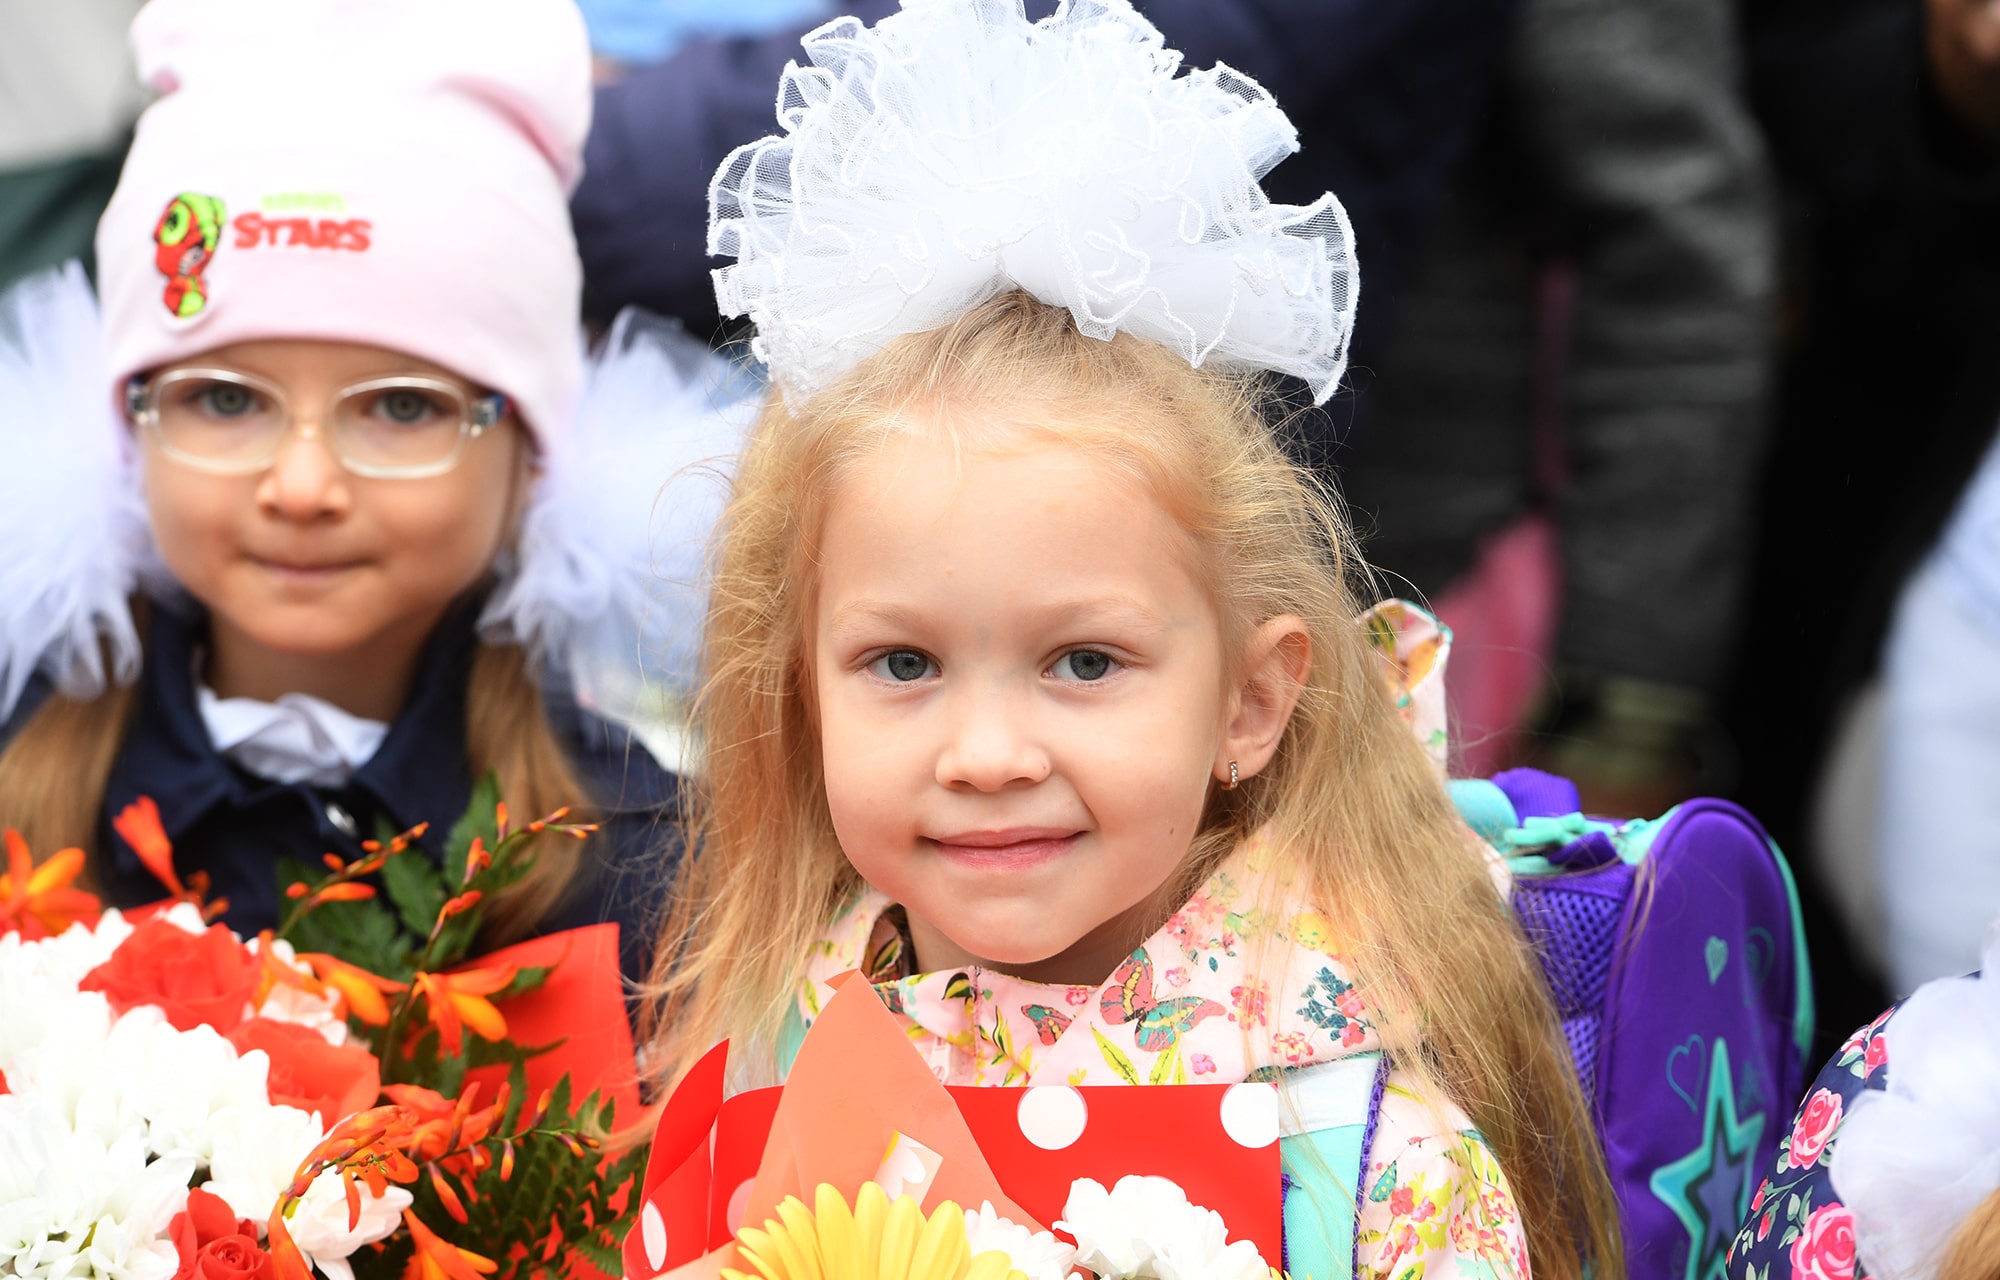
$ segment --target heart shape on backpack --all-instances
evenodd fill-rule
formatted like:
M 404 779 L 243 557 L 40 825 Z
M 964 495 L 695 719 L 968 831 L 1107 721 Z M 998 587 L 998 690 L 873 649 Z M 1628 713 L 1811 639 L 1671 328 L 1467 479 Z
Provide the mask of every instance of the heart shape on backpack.
M 1691 1034 L 1685 1042 L 1670 1051 L 1666 1065 L 1667 1082 L 1672 1090 L 1682 1098 L 1692 1112 L 1699 1114 L 1701 1109 L 1696 1099 L 1704 1084 L 1708 1066 L 1705 1038 L 1698 1034 Z M 1683 1084 L 1678 1075 L 1683 1063 L 1690 1059 L 1697 1073 L 1692 1082 L 1692 1087 Z
M 1716 984 L 1727 963 L 1729 950 L 1727 942 L 1722 937 L 1710 935 L 1705 944 L 1705 959 L 1708 977 L 1712 986 Z
M 1770 931 L 1759 926 L 1754 926 L 1746 934 L 1745 947 L 1746 975 L 1744 1001 L 1746 1007 L 1753 1007 L 1756 999 L 1761 995 L 1773 970 L 1776 956 L 1776 946 Z

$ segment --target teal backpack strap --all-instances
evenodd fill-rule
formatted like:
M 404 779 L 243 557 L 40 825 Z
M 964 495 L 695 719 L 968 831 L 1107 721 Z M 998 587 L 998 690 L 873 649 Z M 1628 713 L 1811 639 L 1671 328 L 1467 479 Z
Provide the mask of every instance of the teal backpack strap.
M 1387 1076 L 1387 1060 L 1377 1052 L 1284 1073 L 1277 1081 L 1281 1090 L 1280 1145 L 1284 1192 L 1283 1205 L 1284 1270 L 1295 1280 L 1349 1280 L 1354 1275 L 1359 1206 L 1367 1189 L 1362 1185 Z

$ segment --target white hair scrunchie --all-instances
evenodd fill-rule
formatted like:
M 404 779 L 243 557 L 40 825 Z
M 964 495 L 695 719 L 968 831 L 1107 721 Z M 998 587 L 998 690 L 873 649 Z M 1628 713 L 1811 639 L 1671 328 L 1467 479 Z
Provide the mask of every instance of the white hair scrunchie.
M 755 321 L 753 349 L 788 396 L 811 395 L 898 336 L 938 328 L 988 298 L 1015 287 L 1071 312 L 1081 333 L 1104 340 L 1121 331 L 1167 345 L 1190 362 L 1275 370 L 1302 378 L 1323 404 L 1344 372 L 1359 286 L 1350 223 L 1331 193 L 1307 207 L 1272 204 L 1259 180 L 1299 145 L 1293 125 L 1261 85 L 1224 65 L 1180 75 L 1182 58 L 1126 0 L 1064 0 L 1050 17 L 1030 23 L 1019 0 L 904 0 L 904 8 L 870 28 L 850 16 L 823 25 L 802 41 L 812 66 L 788 65 L 780 83 L 776 115 L 784 131 L 736 149 L 711 183 L 709 253 L 738 259 L 714 273 L 720 310 Z
M 1834 1189 L 1853 1216 L 1857 1254 L 1877 1280 L 1932 1280 L 1963 1220 L 2000 1187 L 2000 940 L 1988 940 L 1982 976 L 1945 979 L 1924 985 L 1893 1014 L 1883 1032 L 1888 1058 L 1886 1090 L 1865 1092 L 1856 1100 L 1840 1128 L 1830 1171 Z

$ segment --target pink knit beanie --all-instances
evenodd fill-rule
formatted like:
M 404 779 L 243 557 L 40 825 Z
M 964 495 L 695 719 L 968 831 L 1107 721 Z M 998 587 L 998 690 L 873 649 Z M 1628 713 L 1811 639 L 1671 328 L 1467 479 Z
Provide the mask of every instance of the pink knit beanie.
M 579 317 L 581 273 L 565 199 L 578 178 L 592 100 L 586 29 L 572 0 L 151 0 L 131 32 L 141 78 L 162 96 L 143 114 L 118 187 L 96 235 L 100 291 L 113 389 L 137 373 L 232 343 L 276 337 L 350 341 L 414 354 L 512 398 L 525 422 L 544 438 L 564 428 L 581 380 Z

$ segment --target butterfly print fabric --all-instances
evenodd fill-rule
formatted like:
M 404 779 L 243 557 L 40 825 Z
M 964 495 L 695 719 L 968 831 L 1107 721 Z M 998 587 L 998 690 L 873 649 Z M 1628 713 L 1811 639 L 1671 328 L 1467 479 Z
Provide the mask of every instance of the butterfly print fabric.
M 883 896 L 869 890 L 831 923 L 810 958 L 798 1001 L 807 1023 L 831 993 L 831 978 L 862 967 L 936 1075 L 951 1085 L 1235 1083 L 1381 1050 L 1367 999 L 1336 949 L 1336 929 L 1324 915 L 1294 900 L 1268 841 L 1260 835 L 1246 842 L 1175 915 L 1099 985 L 1044 985 L 977 968 L 916 973 L 898 939 L 898 910 Z M 1418 1097 L 1403 1074 L 1392 1069 L 1362 1187 L 1357 1275 L 1412 1280 L 1448 1276 L 1527 1280 L 1526 1247 L 1515 1203 L 1491 1151 L 1458 1106 Z

